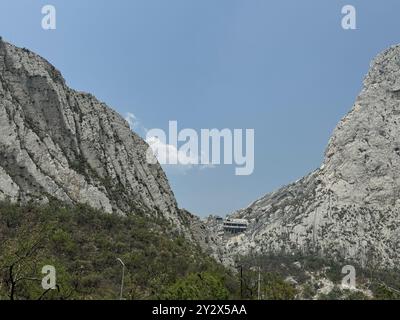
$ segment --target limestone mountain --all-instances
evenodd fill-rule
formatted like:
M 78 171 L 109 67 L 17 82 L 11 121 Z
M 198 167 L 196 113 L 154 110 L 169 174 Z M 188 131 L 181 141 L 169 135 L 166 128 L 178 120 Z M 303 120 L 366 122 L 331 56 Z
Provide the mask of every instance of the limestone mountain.
M 163 216 L 179 227 L 182 223 L 181 214 L 164 172 L 158 163 L 149 165 L 146 160 L 146 153 L 148 146 L 140 137 L 131 131 L 127 122 L 116 112 L 90 94 L 76 91 L 68 87 L 60 72 L 44 59 L 31 51 L 14 46 L 0 39 L 0 199 L 23 203 L 30 200 L 46 202 L 52 197 L 69 204 L 84 203 L 107 212 L 115 212 L 123 214 L 140 211 Z
M 234 213 L 234 217 L 248 219 L 250 223 L 247 232 L 227 240 L 225 250 L 231 254 L 244 254 L 252 252 L 282 252 L 289 253 L 300 252 L 347 259 L 355 259 L 363 264 L 374 263 L 388 268 L 400 263 L 400 76 L 400 46 L 393 46 L 376 57 L 364 81 L 363 88 L 352 109 L 338 124 L 329 142 L 322 166 L 298 181 L 282 188 L 261 198 L 244 209 Z

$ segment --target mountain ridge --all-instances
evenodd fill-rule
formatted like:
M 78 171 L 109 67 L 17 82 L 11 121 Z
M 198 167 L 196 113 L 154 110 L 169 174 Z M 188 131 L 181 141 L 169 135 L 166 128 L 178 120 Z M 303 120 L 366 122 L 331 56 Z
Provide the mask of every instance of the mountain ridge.
M 295 182 L 266 195 L 231 216 L 249 220 L 249 228 L 245 233 L 231 237 L 220 237 L 218 225 L 209 219 L 205 222 L 185 210 L 179 208 L 166 176 L 159 163 L 151 164 L 145 160 L 149 145 L 129 128 L 129 124 L 116 112 L 90 94 L 76 91 L 68 87 L 60 72 L 46 60 L 29 50 L 18 48 L 0 39 L 0 200 L 22 203 L 33 201 L 46 203 L 53 197 L 68 204 L 82 203 L 106 212 L 116 212 L 124 215 L 136 213 L 165 217 L 174 226 L 215 258 L 226 265 L 232 265 L 236 256 L 269 252 L 295 253 L 300 252 L 344 259 L 359 259 L 364 265 L 369 262 L 391 267 L 400 261 L 400 214 L 400 134 L 397 128 L 400 121 L 400 46 L 393 46 L 376 57 L 364 81 L 364 86 L 352 109 L 339 123 L 329 141 L 321 167 Z
M 147 143 L 131 130 L 128 123 L 116 112 L 90 94 L 76 91 L 68 87 L 60 72 L 45 59 L 27 49 L 18 48 L 0 38 L 0 200 L 25 203 L 31 200 L 46 202 L 52 197 L 70 204 L 85 203 L 96 209 L 124 214 L 139 211 L 163 216 L 173 223 L 178 229 L 183 229 L 182 215 L 164 172 L 158 163 L 150 164 L 146 161 Z
M 252 253 L 275 252 L 296 253 L 294 252 L 312 253 L 328 257 L 340 257 L 347 260 L 358 259 L 364 264 L 371 263 L 391 268 L 400 261 L 400 216 L 399 212 L 400 176 L 400 133 L 398 127 L 400 120 L 400 46 L 396 45 L 389 48 L 378 55 L 372 62 L 368 73 L 363 82 L 363 88 L 352 109 L 337 125 L 327 146 L 321 167 L 295 182 L 281 188 L 260 198 L 247 207 L 233 213 L 232 217 L 249 219 L 250 224 L 246 233 L 226 239 L 224 243 L 227 256 L 244 255 Z

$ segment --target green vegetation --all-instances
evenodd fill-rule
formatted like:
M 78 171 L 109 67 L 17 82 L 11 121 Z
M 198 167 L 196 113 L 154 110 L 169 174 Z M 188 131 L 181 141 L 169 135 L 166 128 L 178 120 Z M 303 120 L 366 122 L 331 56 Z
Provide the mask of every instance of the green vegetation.
M 370 298 L 361 292 L 348 290 L 343 290 L 341 289 L 337 286 L 335 286 L 329 293 L 325 294 L 320 294 L 318 298 L 320 300 L 369 300 Z
M 250 263 L 248 264 L 242 260 L 241 270 L 241 294 L 243 299 L 255 300 L 259 298 L 263 300 L 292 300 L 296 298 L 297 291 L 295 287 L 289 283 L 277 272 L 268 272 L 263 268 L 259 270 L 259 269 Z
M 398 289 L 394 289 L 382 283 L 375 283 L 373 286 L 374 295 L 376 299 L 381 300 L 400 300 L 400 292 Z
M 266 273 L 263 278 L 263 282 L 264 284 L 261 288 L 261 293 L 263 293 L 263 298 L 269 300 L 292 300 L 296 298 L 297 291 L 294 286 L 287 282 L 280 276 L 274 273 Z
M 225 300 L 229 298 L 229 293 L 224 284 L 224 280 L 220 278 L 217 274 L 213 274 L 206 272 L 201 272 L 203 273 L 190 274 L 183 278 L 179 280 L 174 284 L 170 287 L 162 297 L 163 299 L 172 300 L 210 300 L 214 299 Z
M 387 300 L 400 299 L 400 271 L 396 269 L 381 269 L 374 265 L 361 266 L 355 261 L 333 260 L 320 257 L 316 255 L 278 253 L 280 254 L 251 255 L 239 258 L 236 264 L 242 266 L 244 278 L 248 277 L 249 271 L 254 273 L 249 279 L 256 279 L 255 271 L 250 271 L 260 268 L 262 277 L 261 296 L 267 299 L 310 299 L 333 300 L 364 300 L 368 299 Z M 353 265 L 356 271 L 356 290 L 341 289 L 342 278 L 347 274 L 342 274 L 342 268 L 347 265 Z M 253 281 L 250 286 L 245 282 L 245 293 L 247 297 L 254 298 L 257 284 Z M 324 286 L 328 282 L 334 287 L 328 292 L 320 291 Z
M 354 262 L 330 261 L 315 256 L 282 254 L 244 257 L 237 261 L 238 272 L 231 272 L 202 252 L 200 248 L 179 235 L 170 224 L 161 218 L 148 217 L 140 211 L 127 216 L 107 214 L 84 205 L 68 206 L 55 201 L 43 206 L 31 204 L 20 206 L 6 202 L 0 202 L 0 299 L 119 299 L 119 294 L 122 268 L 116 259 L 121 258 L 126 265 L 123 295 L 124 299 L 259 299 L 275 300 L 306 299 L 370 299 L 372 294 L 375 299 L 400 299 L 400 273 L 396 270 L 380 270 L 370 265 L 363 269 Z M 353 264 L 357 271 L 357 287 L 363 289 L 358 291 L 340 289 L 342 265 Z M 54 290 L 42 288 L 42 269 L 46 264 L 56 268 L 56 286 Z M 324 279 L 332 284 L 333 289 L 320 291 L 323 285 L 318 279 Z
M 179 236 L 174 235 L 170 225 L 166 221 L 132 214 L 126 217 L 113 214 L 106 214 L 83 205 L 68 207 L 57 202 L 44 206 L 27 205 L 22 207 L 7 203 L 0 203 L 0 299 L 118 299 L 121 279 L 121 265 L 116 261 L 117 257 L 122 259 L 126 265 L 123 297 L 127 299 L 154 299 L 163 298 L 186 299 L 195 298 L 223 299 L 235 297 L 237 289 L 237 282 L 234 276 L 220 265 L 202 253 L 200 249 Z M 44 290 L 40 284 L 44 276 L 41 272 L 44 265 L 52 265 L 56 267 L 57 286 L 56 290 Z

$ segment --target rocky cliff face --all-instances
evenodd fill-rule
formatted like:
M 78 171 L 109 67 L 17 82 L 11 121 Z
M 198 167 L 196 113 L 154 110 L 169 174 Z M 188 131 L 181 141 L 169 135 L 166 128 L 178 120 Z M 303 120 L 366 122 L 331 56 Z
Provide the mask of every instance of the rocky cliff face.
M 248 219 L 250 224 L 247 232 L 234 237 L 223 237 L 220 224 L 215 224 L 211 218 L 206 224 L 178 207 L 165 175 L 159 164 L 149 164 L 146 160 L 147 144 L 129 128 L 128 124 L 121 116 L 91 95 L 72 90 L 66 84 L 59 71 L 42 58 L 28 50 L 19 48 L 0 40 L 0 199 L 15 202 L 39 201 L 46 202 L 53 197 L 70 204 L 83 203 L 105 211 L 123 214 L 142 212 L 155 216 L 162 215 L 195 240 L 223 263 L 230 264 L 236 254 L 271 252 L 301 252 L 348 259 L 356 259 L 363 264 L 372 263 L 390 268 L 400 262 L 400 53 L 400 46 L 390 48 L 375 59 L 364 82 L 364 86 L 351 111 L 337 126 L 327 148 L 322 166 L 302 179 L 256 201 L 248 207 L 233 214 L 236 217 Z
M 364 86 L 352 109 L 337 126 L 327 148 L 322 166 L 302 179 L 262 198 L 253 203 L 247 208 L 236 212 L 233 216 L 247 219 L 251 222 L 247 233 L 228 239 L 225 250 L 231 254 L 270 251 L 279 252 L 305 252 L 348 259 L 356 259 L 362 263 L 374 263 L 384 267 L 391 267 L 400 262 L 400 82 L 400 46 L 395 46 L 380 54 L 373 62 L 364 82 Z
M 30 200 L 46 202 L 51 196 L 67 203 L 84 203 L 107 212 L 117 212 L 123 214 L 140 211 L 150 214 L 161 214 L 179 227 L 181 223 L 181 215 L 165 175 L 159 164 L 147 164 L 146 153 L 148 146 L 141 138 L 131 131 L 127 122 L 118 114 L 90 94 L 74 91 L 67 86 L 59 71 L 41 57 L 25 49 L 20 49 L 0 39 L 0 200 L 7 199 L 14 202 L 25 202 Z

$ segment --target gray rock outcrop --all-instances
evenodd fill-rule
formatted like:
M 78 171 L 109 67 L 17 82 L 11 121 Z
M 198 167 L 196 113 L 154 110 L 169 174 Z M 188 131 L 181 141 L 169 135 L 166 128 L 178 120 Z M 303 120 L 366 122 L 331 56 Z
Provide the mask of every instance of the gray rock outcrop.
M 58 70 L 44 59 L 28 50 L 16 47 L 0 39 L 0 199 L 23 203 L 28 201 L 47 202 L 51 197 L 70 204 L 84 203 L 107 212 L 116 212 L 121 214 L 142 213 L 166 218 L 217 259 L 227 265 L 232 264 L 236 255 L 269 252 L 301 252 L 356 260 L 363 264 L 373 264 L 391 268 L 400 262 L 400 46 L 389 48 L 374 60 L 364 82 L 364 86 L 352 109 L 337 126 L 329 142 L 322 166 L 298 181 L 265 196 L 231 216 L 249 220 L 247 232 L 234 236 L 221 235 L 221 226 L 209 219 L 207 223 L 179 208 L 160 164 L 150 164 L 146 161 L 147 143 L 129 129 L 129 124 L 117 113 L 91 95 L 70 89 Z
M 373 61 L 369 72 L 364 81 L 364 86 L 351 111 L 340 121 L 329 142 L 323 163 L 320 168 L 296 182 L 263 197 L 253 203 L 248 207 L 233 214 L 236 217 L 248 219 L 250 223 L 248 231 L 225 242 L 225 248 L 231 255 L 255 252 L 303 252 L 347 259 L 355 259 L 363 264 L 377 264 L 383 267 L 393 267 L 400 262 L 400 81 L 400 46 L 394 46 L 382 53 Z
M 31 200 L 46 202 L 52 197 L 71 204 L 84 203 L 107 212 L 116 212 L 122 214 L 135 213 L 142 210 L 145 214 L 162 215 L 179 227 L 182 223 L 181 214 L 164 172 L 158 163 L 149 165 L 146 160 L 146 153 L 148 146 L 140 137 L 131 131 L 127 122 L 116 112 L 90 94 L 75 91 L 69 88 L 58 70 L 44 59 L 28 50 L 18 48 L 0 39 L 0 200 L 9 200 L 13 202 L 26 202 Z

